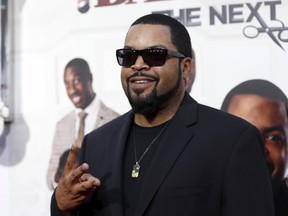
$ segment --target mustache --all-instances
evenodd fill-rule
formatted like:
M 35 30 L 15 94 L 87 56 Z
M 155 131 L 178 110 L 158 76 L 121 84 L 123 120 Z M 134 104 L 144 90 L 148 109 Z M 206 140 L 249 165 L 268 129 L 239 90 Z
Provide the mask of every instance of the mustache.
M 76 96 L 80 96 L 81 98 L 81 95 L 78 91 L 76 92 L 67 96 L 71 97 L 69 98 L 72 98 Z
M 141 71 L 137 71 L 139 72 L 134 73 L 125 80 L 128 81 L 131 79 L 131 78 L 139 76 L 144 77 L 150 78 L 156 80 L 158 82 L 159 81 L 159 77 L 151 75 L 148 74 Z

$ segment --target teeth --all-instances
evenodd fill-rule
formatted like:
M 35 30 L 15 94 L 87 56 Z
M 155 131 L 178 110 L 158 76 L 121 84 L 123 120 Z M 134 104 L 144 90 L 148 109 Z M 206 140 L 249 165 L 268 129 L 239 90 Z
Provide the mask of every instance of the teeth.
M 147 83 L 149 81 L 145 80 L 138 80 L 140 81 L 135 81 L 135 83 L 140 84 Z
M 80 96 L 76 96 L 72 98 L 72 100 L 75 104 L 76 103 L 80 101 Z

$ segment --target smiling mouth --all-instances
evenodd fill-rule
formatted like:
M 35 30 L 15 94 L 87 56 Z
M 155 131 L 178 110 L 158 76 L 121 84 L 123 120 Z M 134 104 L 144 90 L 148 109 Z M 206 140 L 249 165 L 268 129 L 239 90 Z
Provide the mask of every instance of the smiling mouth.
M 134 77 L 130 79 L 129 80 L 129 81 L 131 89 L 134 89 L 134 92 L 136 89 L 136 91 L 140 90 L 142 91 L 147 88 L 151 87 L 152 85 L 154 86 L 156 80 L 149 77 Z
M 156 80 L 146 79 L 138 79 L 140 80 L 136 79 L 138 80 L 130 80 L 130 82 L 137 84 L 145 84 L 150 82 L 154 82 Z
M 157 78 L 150 76 L 149 76 L 145 74 L 138 74 L 140 75 L 135 75 L 129 78 L 128 77 L 128 81 L 132 83 L 141 84 L 151 82 L 153 82 L 157 80 Z
M 79 96 L 73 96 L 72 98 L 71 96 L 71 101 L 75 104 L 79 103 L 81 101 L 81 97 Z
M 159 80 L 160 79 L 156 76 L 150 75 L 139 71 L 127 78 L 127 82 L 130 87 L 131 90 L 136 92 L 137 93 L 143 92 L 144 90 L 152 87 L 153 88 Z

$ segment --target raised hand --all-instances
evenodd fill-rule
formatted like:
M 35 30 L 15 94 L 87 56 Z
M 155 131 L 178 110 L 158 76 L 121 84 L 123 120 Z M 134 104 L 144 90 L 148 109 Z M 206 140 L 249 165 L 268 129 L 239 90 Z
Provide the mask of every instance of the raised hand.
M 73 145 L 68 156 L 62 177 L 60 178 L 59 183 L 56 189 L 55 194 L 56 201 L 58 206 L 59 210 L 64 211 L 70 211 L 74 209 L 80 205 L 96 188 L 100 186 L 100 180 L 88 173 L 89 165 L 84 163 L 77 168 L 77 153 L 78 149 L 76 145 Z

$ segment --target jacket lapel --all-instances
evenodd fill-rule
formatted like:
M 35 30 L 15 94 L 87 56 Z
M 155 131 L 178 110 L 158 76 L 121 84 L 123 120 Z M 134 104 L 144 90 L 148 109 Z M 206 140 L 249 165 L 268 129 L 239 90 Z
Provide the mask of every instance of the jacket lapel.
M 107 119 L 107 115 L 109 115 L 108 110 L 109 108 L 105 106 L 103 102 L 100 99 L 99 102 L 99 112 L 97 116 L 96 120 L 94 124 L 94 128 L 97 128 L 101 126 L 106 122 L 107 122 L 106 117 Z
M 153 198 L 161 184 L 165 179 L 169 172 L 191 138 L 193 137 L 194 133 L 192 125 L 196 122 L 197 110 L 197 103 L 188 95 L 186 95 L 178 111 L 175 116 L 171 119 L 166 132 L 161 141 L 151 163 L 146 179 L 144 181 L 140 196 L 139 197 L 140 202 L 137 204 L 135 216 L 143 215 L 145 211 L 148 207 Z

